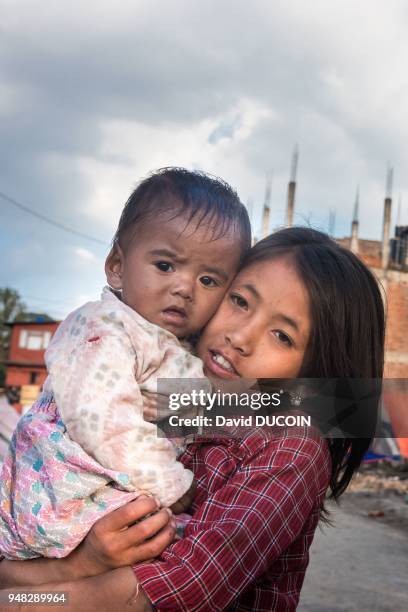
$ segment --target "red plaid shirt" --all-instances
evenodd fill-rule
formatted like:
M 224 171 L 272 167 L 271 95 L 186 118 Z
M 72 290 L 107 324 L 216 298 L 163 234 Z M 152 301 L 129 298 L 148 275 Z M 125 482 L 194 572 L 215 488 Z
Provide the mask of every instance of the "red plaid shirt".
M 146 594 L 157 610 L 215 611 L 228 610 L 253 612 L 295 610 L 297 605 L 309 558 L 309 550 L 318 521 L 330 477 L 331 463 L 327 444 L 313 428 L 293 427 L 267 434 L 259 429 L 252 432 L 243 439 L 205 438 L 188 446 L 182 458 L 183 463 L 195 473 L 198 485 L 193 507 L 193 518 L 186 528 L 184 538 L 168 547 L 157 561 L 135 565 L 134 571 Z

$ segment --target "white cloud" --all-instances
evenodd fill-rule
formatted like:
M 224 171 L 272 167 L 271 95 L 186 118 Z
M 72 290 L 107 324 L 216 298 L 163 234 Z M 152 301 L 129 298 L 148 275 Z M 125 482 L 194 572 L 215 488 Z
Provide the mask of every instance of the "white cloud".
M 75 246 L 74 251 L 77 256 L 83 260 L 90 261 L 97 261 L 97 258 L 95 254 L 87 249 L 86 249 L 82 247 L 76 247 Z
M 406 69 L 408 10 L 405 0 L 331 0 L 300 1 L 231 0 L 194 3 L 184 0 L 167 3 L 158 0 L 122 1 L 120 7 L 108 0 L 49 4 L 46 11 L 38 1 L 5 0 L 2 7 L 0 115 L 6 119 L 0 126 L 0 189 L 48 217 L 106 242 L 106 248 L 84 239 L 83 243 L 3 203 L 0 238 L 6 246 L 5 280 L 26 286 L 34 282 L 70 301 L 72 295 L 96 295 L 103 280 L 103 260 L 123 206 L 135 183 L 153 169 L 172 164 L 207 170 L 234 184 L 244 201 L 253 197 L 255 226 L 259 226 L 266 174 L 273 170 L 271 227 L 283 222 L 291 151 L 296 141 L 300 148 L 296 220 L 308 218 L 326 230 L 329 208 L 337 209 L 337 233 L 348 233 L 357 183 L 361 189 L 361 234 L 380 239 L 386 163 L 395 165 L 395 195 L 402 194 L 402 221 L 408 223 L 407 137 L 408 73 Z
M 235 186 L 241 187 L 244 180 L 251 181 L 251 171 L 245 160 L 245 143 L 263 123 L 273 120 L 275 115 L 272 110 L 252 100 L 244 98 L 231 108 L 221 114 L 206 117 L 199 121 L 184 125 L 176 122 L 169 122 L 156 126 L 131 121 L 115 120 L 105 122 L 101 127 L 102 138 L 100 151 L 101 159 L 85 157 L 79 158 L 79 172 L 88 186 L 89 194 L 83 204 L 83 214 L 107 227 L 110 227 L 110 236 L 114 234 L 122 207 L 138 181 L 154 169 L 171 165 L 177 165 L 202 169 L 227 179 Z M 233 132 L 227 137 L 211 138 L 212 134 L 222 126 L 227 124 L 235 117 L 240 118 Z

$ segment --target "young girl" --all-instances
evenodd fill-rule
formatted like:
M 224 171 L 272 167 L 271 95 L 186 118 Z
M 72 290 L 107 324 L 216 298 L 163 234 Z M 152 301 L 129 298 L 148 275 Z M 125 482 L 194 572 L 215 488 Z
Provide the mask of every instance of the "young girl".
M 200 330 L 215 312 L 237 270 L 241 257 L 250 245 L 250 226 L 245 208 L 228 185 L 203 174 L 170 167 L 155 173 L 139 185 L 126 204 L 105 267 L 109 287 L 105 288 L 100 301 L 88 303 L 69 315 L 59 328 L 46 352 L 46 362 L 49 374 L 40 400 L 19 423 L 2 469 L 0 489 L 0 552 L 9 559 L 66 556 L 78 545 L 98 518 L 144 492 L 149 492 L 164 506 L 170 506 L 188 491 L 193 481 L 193 473 L 176 460 L 176 451 L 171 441 L 157 436 L 157 426 L 143 420 L 143 394 L 155 392 L 158 378 L 202 379 L 202 385 L 210 385 L 204 378 L 201 361 L 189 353 L 178 341 Z
M 295 610 L 309 559 L 309 551 L 328 487 L 336 499 L 344 492 L 371 439 L 324 439 L 314 427 L 279 428 L 267 437 L 260 429 L 249 432 L 243 439 L 200 439 L 188 446 L 181 461 L 193 471 L 199 483 L 192 508 L 193 515 L 180 542 L 171 543 L 175 531 L 162 511 L 133 526 L 132 522 L 155 509 L 154 499 L 137 500 L 101 519 L 74 554 L 67 559 L 0 563 L 0 576 L 8 586 L 41 585 L 42 590 L 68 591 L 70 610 L 131 610 L 191 610 L 209 612 L 216 610 Z M 217 312 L 203 332 L 198 347 L 207 375 L 222 379 L 262 377 L 267 378 L 382 378 L 384 351 L 384 307 L 376 279 L 358 258 L 323 234 L 309 229 L 294 228 L 275 233 L 253 247 Z M 375 416 L 379 397 L 371 397 L 371 407 Z M 158 559 L 148 563 L 139 562 L 160 555 Z

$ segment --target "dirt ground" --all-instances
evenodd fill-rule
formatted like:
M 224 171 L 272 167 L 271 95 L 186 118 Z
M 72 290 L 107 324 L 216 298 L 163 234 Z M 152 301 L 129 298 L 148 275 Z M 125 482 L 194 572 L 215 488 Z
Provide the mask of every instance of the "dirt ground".
M 334 527 L 324 526 L 318 530 L 311 548 L 311 558 L 298 608 L 299 612 L 372 612 L 407 612 L 408 608 L 408 465 L 384 463 L 378 466 L 368 465 L 357 476 L 349 490 L 342 498 L 340 506 L 333 504 L 329 506 Z

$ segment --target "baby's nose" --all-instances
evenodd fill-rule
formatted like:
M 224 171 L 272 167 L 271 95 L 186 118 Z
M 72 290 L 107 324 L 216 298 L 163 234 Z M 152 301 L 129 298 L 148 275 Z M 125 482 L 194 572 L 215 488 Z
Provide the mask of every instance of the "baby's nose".
M 182 276 L 184 277 L 179 277 L 173 286 L 172 293 L 174 295 L 178 295 L 186 300 L 193 300 L 194 294 L 194 283 L 193 279 L 192 279 L 187 276 Z

